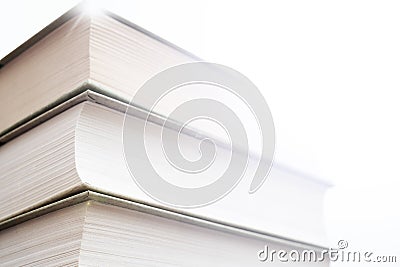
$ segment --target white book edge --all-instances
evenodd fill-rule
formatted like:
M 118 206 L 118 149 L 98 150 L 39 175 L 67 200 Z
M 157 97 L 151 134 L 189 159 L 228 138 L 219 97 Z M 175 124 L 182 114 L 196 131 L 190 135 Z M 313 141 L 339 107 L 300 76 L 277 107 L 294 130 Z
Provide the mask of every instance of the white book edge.
M 24 133 L 56 116 L 66 110 L 76 105 L 86 101 L 99 104 L 120 112 L 135 111 L 135 114 L 129 114 L 135 116 L 143 116 L 143 114 L 147 114 L 147 112 L 139 107 L 133 107 L 125 100 L 113 94 L 108 90 L 103 89 L 100 85 L 96 85 L 92 82 L 85 82 L 82 85 L 43 108 L 19 123 L 14 125 L 10 131 L 0 136 L 0 146 L 6 143 Z M 322 179 L 313 177 L 298 170 L 294 169 L 287 165 L 280 162 L 274 162 L 274 167 L 285 170 L 305 179 L 319 183 L 327 187 L 327 188 L 333 186 L 329 181 Z M 158 121 L 151 118 L 161 117 L 163 120 L 167 118 L 159 114 L 153 113 L 149 120 L 149 121 L 156 123 Z M 172 121 L 168 119 L 168 123 L 176 123 Z
M 0 222 L 0 231 L 55 211 L 71 206 L 88 201 L 95 201 L 101 203 L 115 206 L 153 215 L 168 219 L 198 226 L 239 236 L 270 241 L 296 248 L 314 250 L 319 252 L 328 248 L 315 244 L 289 238 L 241 226 L 197 216 L 189 215 L 183 213 L 138 202 L 132 201 L 117 197 L 89 190 L 84 191 L 48 204 Z

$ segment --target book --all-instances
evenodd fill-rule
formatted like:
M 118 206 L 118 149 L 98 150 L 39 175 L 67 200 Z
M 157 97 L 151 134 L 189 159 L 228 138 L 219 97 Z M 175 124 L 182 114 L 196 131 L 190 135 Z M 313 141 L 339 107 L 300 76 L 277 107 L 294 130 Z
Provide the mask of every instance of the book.
M 164 69 L 177 64 L 200 60 L 193 55 L 136 25 L 112 13 L 105 11 L 95 15 L 89 15 L 78 5 L 45 28 L 0 61 L 0 97 L 3 103 L 0 108 L 0 114 L 8 114 L 0 119 L 0 135 L 5 134 L 23 123 L 73 95 L 81 93 L 86 84 L 93 84 L 117 98 L 129 101 L 134 92 L 147 80 L 155 74 Z
M 88 91 L 48 112 L 48 120 L 7 142 L 0 147 L 0 180 L 2 185 L 0 189 L 0 202 L 3 203 L 0 212 L 0 220 L 10 218 L 72 194 L 88 189 L 109 195 L 165 208 L 171 208 L 153 199 L 143 192 L 132 178 L 124 157 L 122 136 L 124 116 L 127 104 L 94 92 Z M 226 196 L 217 202 L 207 206 L 192 209 L 176 208 L 179 212 L 243 227 L 292 239 L 321 245 L 325 243 L 325 234 L 323 220 L 323 199 L 327 184 L 301 176 L 282 166 L 274 165 L 267 182 L 256 194 L 249 195 L 248 188 L 252 173 L 256 169 L 258 162 L 257 158 L 251 158 L 247 170 L 241 182 Z M 158 149 L 158 137 L 156 130 L 148 135 L 150 149 Z M 193 149 L 198 141 L 197 137 L 189 135 L 181 145 Z M 143 111 L 137 108 L 131 115 L 136 121 L 143 120 Z M 145 156 L 139 153 L 133 157 L 135 161 L 142 162 Z M 131 138 L 141 138 L 141 131 Z M 174 180 L 173 183 L 180 184 L 182 180 Z M 229 160 L 229 156 L 220 155 Z M 163 127 L 154 123 L 155 127 Z M 161 159 L 157 164 L 162 165 Z M 171 179 L 177 178 L 172 174 Z
M 289 263 L 281 261 L 275 256 L 268 259 L 263 254 L 267 251 L 296 251 L 301 255 L 306 249 L 320 254 L 321 248 L 293 242 L 238 229 L 194 218 L 152 207 L 89 191 L 86 191 L 32 211 L 0 225 L 0 260 L 4 266 L 106 266 L 261 266 L 268 264 L 275 266 L 287 265 Z M 328 259 L 320 260 L 316 258 L 315 262 L 311 261 L 312 266 L 329 266 Z M 309 266 L 310 262 L 300 261 L 291 263 L 296 266 Z

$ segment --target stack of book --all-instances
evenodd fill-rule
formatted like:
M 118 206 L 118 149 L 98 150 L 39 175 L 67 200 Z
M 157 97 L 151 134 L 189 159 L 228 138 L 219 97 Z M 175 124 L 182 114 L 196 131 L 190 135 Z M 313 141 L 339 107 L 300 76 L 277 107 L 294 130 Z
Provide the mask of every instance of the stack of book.
M 212 205 L 190 209 L 172 208 L 153 199 L 143 192 L 133 180 L 125 163 L 121 136 L 125 112 L 135 91 L 148 79 L 165 68 L 187 62 L 199 61 L 196 57 L 130 22 L 108 12 L 91 16 L 76 7 L 59 18 L 1 60 L 0 83 L 0 260 L 1 266 L 58 266 L 62 265 L 105 266 L 251 266 L 265 263 L 266 245 L 271 250 L 323 250 L 325 243 L 323 221 L 323 199 L 327 184 L 301 174 L 283 165 L 275 164 L 265 185 L 256 194 L 248 195 L 248 184 L 242 182 L 228 195 Z M 138 107 L 131 116 L 144 119 Z M 327 260 L 318 262 L 321 266 L 328 266 Z M 274 259 L 273 264 L 287 264 Z M 309 264 L 297 261 L 296 265 Z M 137 161 L 141 160 L 142 155 L 137 155 Z

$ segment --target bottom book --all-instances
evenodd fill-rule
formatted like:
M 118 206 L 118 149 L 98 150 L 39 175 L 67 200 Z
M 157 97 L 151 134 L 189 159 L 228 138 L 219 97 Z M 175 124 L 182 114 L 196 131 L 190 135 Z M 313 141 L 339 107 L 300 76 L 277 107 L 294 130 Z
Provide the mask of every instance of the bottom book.
M 2 222 L 0 228 L 0 261 L 2 266 L 128 266 L 276 266 L 290 263 L 277 257 L 279 251 L 296 251 L 313 250 L 319 251 L 323 249 L 302 243 L 250 231 L 189 216 L 166 210 L 89 191 L 86 191 Z M 329 266 L 329 261 L 312 262 L 312 266 Z M 308 266 L 311 262 L 291 262 L 297 266 Z

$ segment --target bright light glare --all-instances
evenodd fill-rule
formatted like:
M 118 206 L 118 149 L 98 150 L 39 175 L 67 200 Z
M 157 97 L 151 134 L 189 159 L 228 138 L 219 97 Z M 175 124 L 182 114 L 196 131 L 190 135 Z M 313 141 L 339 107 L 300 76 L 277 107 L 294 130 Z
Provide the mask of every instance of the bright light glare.
M 87 1 L 83 1 L 81 5 L 82 8 L 84 13 L 91 17 L 96 16 L 102 13 L 104 9 L 104 6 L 102 5 L 102 1 L 86 0 Z

